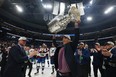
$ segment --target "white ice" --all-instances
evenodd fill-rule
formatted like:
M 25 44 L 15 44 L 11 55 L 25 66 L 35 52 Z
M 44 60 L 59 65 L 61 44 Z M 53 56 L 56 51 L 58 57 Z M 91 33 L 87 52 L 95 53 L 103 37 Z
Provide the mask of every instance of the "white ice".
M 41 74 L 41 67 L 39 73 L 40 74 L 34 75 L 34 74 L 36 71 L 36 65 L 34 63 L 33 68 L 31 75 L 33 77 L 57 77 L 55 76 L 56 74 L 51 75 L 52 70 L 51 67 L 52 66 L 48 67 L 47 60 L 45 64 L 44 74 Z M 91 77 L 94 77 L 93 70 L 93 66 L 91 64 L 91 69 L 92 67 L 91 72 Z M 101 77 L 101 76 L 99 72 L 98 73 L 99 76 L 97 77 Z M 27 72 L 28 74 L 28 70 L 27 68 Z M 28 77 L 27 75 L 26 77 Z M 92 58 L 92 57 L 91 56 L 91 58 Z

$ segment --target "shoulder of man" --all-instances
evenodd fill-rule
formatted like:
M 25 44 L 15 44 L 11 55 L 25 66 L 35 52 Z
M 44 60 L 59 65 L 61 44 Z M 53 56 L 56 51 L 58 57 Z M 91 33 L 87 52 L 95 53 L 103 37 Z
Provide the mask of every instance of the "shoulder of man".
M 18 45 L 16 45 L 10 48 L 12 49 L 9 50 L 16 49 L 20 49 L 20 46 Z
M 115 47 L 111 50 L 114 51 L 116 52 L 116 47 Z
M 60 46 L 56 48 L 56 53 L 60 51 L 59 50 L 63 47 L 61 46 Z
M 85 51 L 87 54 L 89 51 L 89 50 L 84 48 L 83 51 Z
M 18 48 L 20 46 L 16 45 L 14 46 L 10 47 L 12 48 Z

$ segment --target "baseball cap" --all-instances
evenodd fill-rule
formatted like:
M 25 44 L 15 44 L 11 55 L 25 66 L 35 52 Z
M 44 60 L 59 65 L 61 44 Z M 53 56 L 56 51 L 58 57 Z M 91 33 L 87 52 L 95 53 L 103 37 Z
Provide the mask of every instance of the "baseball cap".
M 82 42 L 80 42 L 79 45 L 84 45 L 84 43 Z
M 70 41 L 71 39 L 72 38 L 68 35 L 65 35 L 62 37 L 65 37 L 69 39 Z
M 96 42 L 98 43 L 95 43 L 95 45 L 99 45 L 100 47 L 100 43 Z
M 21 37 L 17 40 L 25 40 L 26 42 L 27 38 L 25 37 Z
M 105 44 L 108 45 L 114 45 L 112 46 L 116 45 L 111 41 L 109 41 Z

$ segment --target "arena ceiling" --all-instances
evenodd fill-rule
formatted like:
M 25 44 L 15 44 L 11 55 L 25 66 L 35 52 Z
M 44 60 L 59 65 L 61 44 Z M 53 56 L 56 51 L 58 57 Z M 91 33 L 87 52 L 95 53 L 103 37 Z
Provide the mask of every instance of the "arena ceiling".
M 69 5 L 81 2 L 83 2 L 85 15 L 81 16 L 81 21 L 80 26 L 81 30 L 81 34 L 94 32 L 101 31 L 105 29 L 111 28 L 116 26 L 116 0 L 1 0 L 0 5 L 0 20 L 4 22 L 6 22 L 17 27 L 27 30 L 37 32 L 41 34 L 45 33 L 46 34 L 50 34 L 49 30 L 48 32 L 48 28 L 47 24 L 55 15 L 52 14 L 54 5 L 54 1 L 61 2 L 65 3 L 66 4 L 66 8 L 65 10 L 67 11 Z M 59 34 L 72 34 L 72 31 L 74 28 L 72 23 L 70 23 L 67 28 L 67 29 L 58 33 Z M 49 7 L 45 7 L 44 5 L 49 5 Z M 65 12 L 66 15 L 68 13 L 66 12 Z M 14 30 L 13 28 L 12 32 Z M 116 32 L 114 31 L 113 31 L 114 33 Z M 51 7 L 53 8 L 48 8 Z

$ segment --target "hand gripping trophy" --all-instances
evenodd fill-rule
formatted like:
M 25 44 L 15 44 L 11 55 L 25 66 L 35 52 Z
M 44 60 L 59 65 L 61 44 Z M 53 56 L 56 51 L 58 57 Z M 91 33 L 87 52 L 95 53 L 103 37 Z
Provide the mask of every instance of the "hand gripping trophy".
M 48 23 L 48 28 L 51 33 L 57 33 L 65 29 L 66 29 L 67 25 L 71 22 L 80 22 L 80 14 L 78 10 L 75 6 L 71 6 L 68 12 L 68 14 L 67 14 L 63 16 L 64 15 L 59 15 L 57 16 Z

